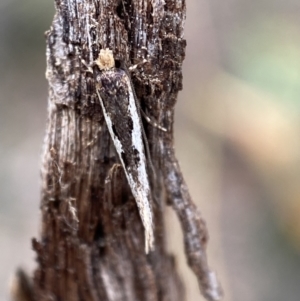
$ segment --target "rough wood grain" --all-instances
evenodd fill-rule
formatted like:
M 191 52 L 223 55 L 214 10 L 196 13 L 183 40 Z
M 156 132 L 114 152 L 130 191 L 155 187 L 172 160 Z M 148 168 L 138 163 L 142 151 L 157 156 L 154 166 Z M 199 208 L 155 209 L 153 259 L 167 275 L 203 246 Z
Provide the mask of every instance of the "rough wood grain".
M 48 120 L 45 138 L 42 165 L 42 225 L 40 237 L 32 242 L 37 255 L 38 266 L 34 275 L 34 288 L 35 300 L 41 301 L 56 300 L 73 301 L 120 300 L 179 301 L 184 300 L 182 286 L 177 274 L 174 258 L 166 252 L 165 242 L 164 209 L 167 198 L 177 212 L 184 232 L 186 251 L 189 263 L 197 275 L 203 294 L 210 300 L 218 300 L 219 296 L 214 299 L 214 293 L 219 292 L 218 286 L 211 294 L 213 283 L 209 283 L 210 272 L 206 262 L 205 247 L 207 239 L 205 226 L 189 196 L 176 161 L 174 161 L 173 140 L 174 107 L 178 92 L 182 87 L 182 62 L 184 58 L 186 42 L 183 38 L 183 29 L 185 18 L 185 0 L 56 0 L 56 13 L 51 27 L 47 34 L 47 67 L 46 76 L 49 82 Z M 155 231 L 155 250 L 146 256 L 144 246 L 144 231 L 139 214 L 106 126 L 96 92 L 94 76 L 86 70 L 83 60 L 88 64 L 94 62 L 102 48 L 111 48 L 116 59 L 128 66 L 137 65 L 129 71 L 142 111 L 167 131 L 166 132 L 146 122 L 144 124 L 155 174 L 150 171 Z M 179 201 L 188 195 L 186 203 Z M 177 177 L 172 183 L 172 175 Z M 195 232 L 190 234 L 189 227 Z

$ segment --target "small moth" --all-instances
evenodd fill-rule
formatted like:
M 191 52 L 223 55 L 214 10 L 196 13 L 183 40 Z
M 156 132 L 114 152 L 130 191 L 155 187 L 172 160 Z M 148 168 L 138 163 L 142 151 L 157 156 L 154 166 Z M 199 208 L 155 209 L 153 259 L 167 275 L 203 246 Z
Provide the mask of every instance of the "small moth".
M 95 63 L 99 68 L 101 72 L 96 76 L 97 86 L 97 93 L 99 100 L 107 126 L 125 173 L 133 195 L 137 204 L 140 216 L 144 227 L 145 235 L 145 252 L 148 253 L 153 247 L 154 240 L 153 227 L 150 186 L 147 172 L 145 151 L 143 141 L 143 129 L 140 114 L 131 81 L 128 75 L 124 70 L 115 67 L 115 62 L 112 51 L 108 49 L 101 49 L 99 55 Z

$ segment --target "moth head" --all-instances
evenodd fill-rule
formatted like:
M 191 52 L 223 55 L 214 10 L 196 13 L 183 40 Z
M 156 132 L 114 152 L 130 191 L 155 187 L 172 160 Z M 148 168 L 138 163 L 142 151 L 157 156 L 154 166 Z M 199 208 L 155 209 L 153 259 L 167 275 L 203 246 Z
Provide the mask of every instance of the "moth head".
M 115 61 L 113 56 L 113 52 L 108 48 L 104 49 L 101 49 L 98 57 L 96 61 L 95 61 L 100 70 L 107 70 L 112 69 L 115 65 Z

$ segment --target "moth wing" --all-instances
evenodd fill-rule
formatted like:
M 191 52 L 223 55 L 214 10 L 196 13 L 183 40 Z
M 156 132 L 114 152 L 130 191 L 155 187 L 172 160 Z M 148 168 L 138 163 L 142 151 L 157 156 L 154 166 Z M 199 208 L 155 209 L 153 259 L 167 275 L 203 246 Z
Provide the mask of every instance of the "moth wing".
M 149 181 L 146 166 L 146 160 L 142 134 L 142 126 L 139 113 L 137 108 L 133 91 L 130 80 L 125 72 L 120 69 L 116 69 L 102 72 L 100 77 L 101 83 L 101 89 L 97 92 L 107 126 L 127 178 L 130 188 L 138 206 L 139 212 L 145 231 L 145 249 L 147 254 L 151 248 L 152 250 L 154 240 L 150 189 Z

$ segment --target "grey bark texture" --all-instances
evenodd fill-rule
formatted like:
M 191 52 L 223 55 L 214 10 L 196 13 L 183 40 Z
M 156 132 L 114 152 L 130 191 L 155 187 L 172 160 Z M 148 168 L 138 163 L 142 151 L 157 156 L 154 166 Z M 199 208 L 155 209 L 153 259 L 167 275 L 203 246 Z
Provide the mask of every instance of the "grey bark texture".
M 183 31 L 186 9 L 184 0 L 55 0 L 56 13 L 50 30 L 46 33 L 47 43 L 47 67 L 46 76 L 49 82 L 48 118 L 42 162 L 42 224 L 40 238 L 32 240 L 38 265 L 34 275 L 34 300 L 43 301 L 57 300 L 70 301 L 121 301 L 125 300 L 136 301 L 184 301 L 183 287 L 176 271 L 175 259 L 166 250 L 166 235 L 164 223 L 164 208 L 166 204 L 173 206 L 180 220 L 184 236 L 184 243 L 188 262 L 198 278 L 202 293 L 209 300 L 219 300 L 221 295 L 215 276 L 208 268 L 205 254 L 207 235 L 205 224 L 190 197 L 174 154 L 173 137 L 174 107 L 178 92 L 182 87 L 182 63 L 184 58 L 186 42 L 183 38 Z M 144 245 L 144 231 L 135 200 L 132 195 L 105 123 L 96 90 L 95 78 L 88 72 L 84 63 L 90 64 L 97 59 L 100 49 L 111 48 L 117 61 L 122 62 L 128 67 L 136 65 L 130 72 L 136 95 L 145 114 L 166 130 L 162 130 L 153 124 L 143 121 L 155 173 L 149 169 L 150 180 L 153 202 L 152 206 L 154 221 L 155 250 L 146 255 Z

